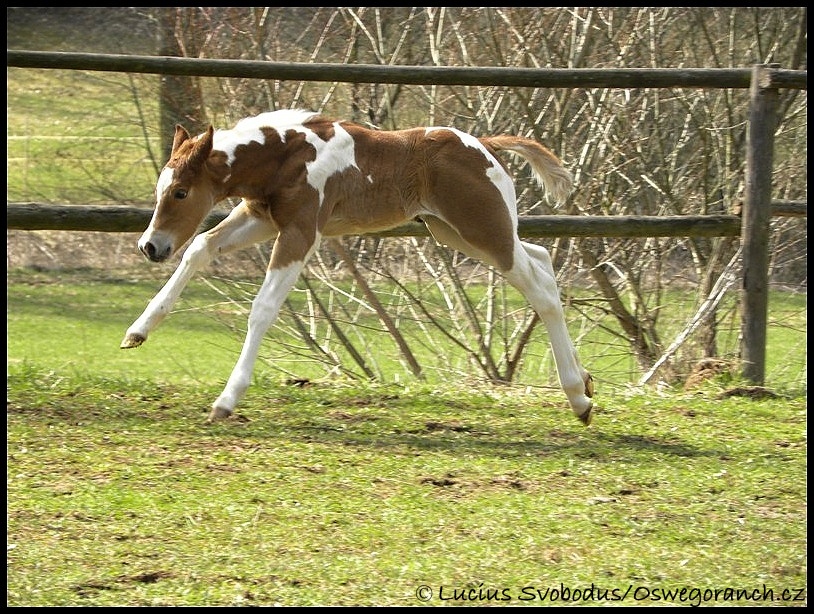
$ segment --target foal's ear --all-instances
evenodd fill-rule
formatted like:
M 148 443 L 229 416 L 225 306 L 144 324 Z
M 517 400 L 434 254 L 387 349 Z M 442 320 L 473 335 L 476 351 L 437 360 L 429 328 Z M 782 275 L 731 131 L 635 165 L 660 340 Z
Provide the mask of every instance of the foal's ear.
M 208 159 L 213 147 L 213 142 L 214 128 L 210 125 L 206 132 L 203 133 L 194 144 L 192 151 L 189 155 L 190 165 L 202 164 Z
M 184 127 L 179 124 L 177 124 L 175 128 L 175 132 L 174 137 L 172 148 L 172 152 L 175 152 L 181 144 L 190 138 L 188 131 Z

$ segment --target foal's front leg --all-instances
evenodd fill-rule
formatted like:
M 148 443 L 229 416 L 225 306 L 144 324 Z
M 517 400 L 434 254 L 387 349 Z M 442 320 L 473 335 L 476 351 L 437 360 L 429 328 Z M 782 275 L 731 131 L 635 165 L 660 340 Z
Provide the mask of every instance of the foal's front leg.
M 215 255 L 246 247 L 272 237 L 276 230 L 269 222 L 253 217 L 245 204 L 241 201 L 223 221 L 211 230 L 196 237 L 186 251 L 178 267 L 170 278 L 150 302 L 142 314 L 128 329 L 120 346 L 123 349 L 138 347 L 144 343 L 149 335 L 170 312 L 193 275 L 208 264 Z
M 319 244 L 319 235 L 306 238 L 308 233 L 303 233 L 296 229 L 281 231 L 275 242 L 271 258 L 264 281 L 253 301 L 249 317 L 247 334 L 240 355 L 223 391 L 213 404 L 207 422 L 214 422 L 230 416 L 250 385 L 252 373 L 264 335 L 277 318 L 282 305 L 301 273 L 307 260 Z

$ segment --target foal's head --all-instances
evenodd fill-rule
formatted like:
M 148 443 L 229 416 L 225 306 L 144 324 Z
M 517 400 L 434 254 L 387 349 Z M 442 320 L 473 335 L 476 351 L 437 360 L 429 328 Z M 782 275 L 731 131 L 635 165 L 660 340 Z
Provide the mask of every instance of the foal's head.
M 194 138 L 179 124 L 176 128 L 170 159 L 159 176 L 156 187 L 156 206 L 150 225 L 139 240 L 138 247 L 152 261 L 161 262 L 173 255 L 194 234 L 198 227 L 217 202 L 224 197 L 223 183 L 228 177 L 228 169 L 225 152 L 213 151 L 213 130 L 211 126 L 205 133 Z

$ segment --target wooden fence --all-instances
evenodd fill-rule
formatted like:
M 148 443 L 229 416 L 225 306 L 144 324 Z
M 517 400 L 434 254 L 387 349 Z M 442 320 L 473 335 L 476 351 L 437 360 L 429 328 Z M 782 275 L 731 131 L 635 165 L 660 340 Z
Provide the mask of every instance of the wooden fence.
M 737 213 L 729 215 L 630 216 L 602 216 L 548 215 L 519 217 L 518 233 L 525 238 L 586 237 L 706 237 L 740 236 L 742 232 L 742 214 Z M 104 232 L 143 232 L 151 219 L 153 203 L 140 207 L 132 206 L 66 205 L 34 203 L 9 203 L 7 205 L 7 229 L 27 230 L 91 231 Z M 807 215 L 807 203 L 803 201 L 773 200 L 771 204 L 770 215 L 780 217 L 803 217 Z M 378 237 L 407 236 L 430 236 L 426 226 L 418 222 L 412 222 L 395 228 L 374 233 Z M 212 228 L 226 217 L 226 211 L 213 211 L 202 224 L 201 230 Z
M 757 65 L 749 69 L 560 69 L 388 66 L 348 64 L 314 64 L 144 56 L 7 50 L 7 67 L 104 71 L 176 75 L 360 83 L 380 83 L 569 88 L 750 88 L 750 103 L 745 190 L 742 215 L 692 216 L 615 216 L 611 217 L 539 216 L 520 219 L 520 233 L 527 237 L 578 236 L 644 237 L 649 236 L 740 236 L 743 250 L 743 331 L 741 351 L 744 378 L 761 385 L 765 378 L 766 339 L 768 308 L 769 221 L 772 215 L 806 215 L 806 202 L 771 201 L 774 138 L 779 88 L 807 90 L 807 71 L 785 70 L 776 65 Z M 7 203 L 7 227 L 20 229 L 87 230 L 130 232 L 144 230 L 150 215 L 149 210 L 130 207 L 91 207 Z M 380 236 L 426 235 L 423 225 L 416 223 L 397 228 Z M 223 217 L 216 213 L 206 221 L 211 226 Z

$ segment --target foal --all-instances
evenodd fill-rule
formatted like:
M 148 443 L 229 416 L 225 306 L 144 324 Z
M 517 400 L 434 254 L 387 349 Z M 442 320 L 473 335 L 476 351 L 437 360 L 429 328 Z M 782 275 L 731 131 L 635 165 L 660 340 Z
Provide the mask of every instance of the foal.
M 439 242 L 493 266 L 526 297 L 547 328 L 561 385 L 576 416 L 587 426 L 592 420 L 593 379 L 580 363 L 567 330 L 551 260 L 546 248 L 521 241 L 517 234 L 517 207 L 513 181 L 495 152 L 505 150 L 527 159 L 537 179 L 555 200 L 565 200 L 572 188 L 571 176 L 554 154 L 534 140 L 514 135 L 475 137 L 450 127 L 431 127 L 382 132 L 301 110 L 281 110 L 243 119 L 232 130 L 209 130 L 193 138 L 182 126 L 176 126 L 171 156 L 157 180 L 155 212 L 137 245 L 152 262 L 164 262 L 191 238 L 212 207 L 227 197 L 241 197 L 241 201 L 218 226 L 194 237 L 175 272 L 125 334 L 121 348 L 138 348 L 171 310 L 190 278 L 215 256 L 276 237 L 264 280 L 252 304 L 244 346 L 223 391 L 213 404 L 208 422 L 229 417 L 247 390 L 262 339 L 275 320 L 284 301 L 322 237 L 376 232 L 419 218 Z

